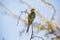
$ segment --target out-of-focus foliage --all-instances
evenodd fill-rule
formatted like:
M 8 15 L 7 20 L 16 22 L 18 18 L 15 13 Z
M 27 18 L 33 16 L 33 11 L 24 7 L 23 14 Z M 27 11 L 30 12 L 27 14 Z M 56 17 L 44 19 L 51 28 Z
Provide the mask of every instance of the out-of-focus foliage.
M 56 36 L 53 38 L 51 39 L 53 40 L 60 40 L 60 37 Z
M 37 26 L 38 31 L 45 29 L 44 28 L 44 26 L 42 25 L 38 25 L 38 28 Z
M 46 23 L 46 26 L 50 33 L 53 33 L 57 26 L 55 22 L 49 21 L 44 22 Z

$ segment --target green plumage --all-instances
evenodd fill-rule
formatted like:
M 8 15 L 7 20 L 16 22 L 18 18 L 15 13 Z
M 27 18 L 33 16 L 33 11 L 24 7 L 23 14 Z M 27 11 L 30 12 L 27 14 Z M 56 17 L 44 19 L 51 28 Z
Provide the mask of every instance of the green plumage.
M 28 16 L 28 24 L 27 33 L 29 30 L 29 28 L 35 18 L 35 12 L 31 12 Z

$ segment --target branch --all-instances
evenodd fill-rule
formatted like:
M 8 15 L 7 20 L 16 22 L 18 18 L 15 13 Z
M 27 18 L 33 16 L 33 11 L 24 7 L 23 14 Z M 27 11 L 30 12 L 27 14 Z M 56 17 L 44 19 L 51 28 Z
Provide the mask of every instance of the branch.
M 33 38 L 33 23 L 32 26 L 32 32 L 30 40 Z
M 32 32 L 30 40 L 35 37 L 40 38 L 43 40 L 44 40 L 44 38 L 37 36 L 33 36 L 33 23 L 32 26 Z
M 45 40 L 41 37 L 37 36 L 33 36 L 33 37 L 42 38 L 40 39 Z

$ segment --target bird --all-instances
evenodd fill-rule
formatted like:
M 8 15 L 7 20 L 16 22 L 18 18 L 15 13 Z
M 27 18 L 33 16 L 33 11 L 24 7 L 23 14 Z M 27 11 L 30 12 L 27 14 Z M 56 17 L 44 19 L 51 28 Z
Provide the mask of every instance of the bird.
M 35 11 L 35 9 L 33 7 L 30 11 L 30 13 L 28 15 L 28 23 L 27 31 L 28 33 L 29 29 L 30 26 L 33 22 L 36 16 Z

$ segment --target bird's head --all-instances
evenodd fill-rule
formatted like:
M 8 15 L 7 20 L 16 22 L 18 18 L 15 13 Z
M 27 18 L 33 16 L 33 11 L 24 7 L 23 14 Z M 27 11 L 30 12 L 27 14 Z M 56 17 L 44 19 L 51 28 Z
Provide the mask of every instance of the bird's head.
M 33 7 L 30 12 L 35 12 L 35 9 Z

